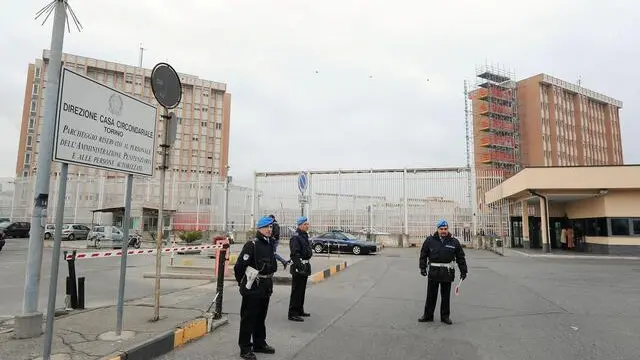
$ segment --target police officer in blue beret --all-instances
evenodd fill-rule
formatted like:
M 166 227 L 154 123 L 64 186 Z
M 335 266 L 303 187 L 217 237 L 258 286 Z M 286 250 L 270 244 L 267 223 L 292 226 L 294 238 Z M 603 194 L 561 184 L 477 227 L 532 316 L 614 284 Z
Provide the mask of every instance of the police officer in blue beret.
M 266 327 L 265 323 L 270 299 L 273 292 L 273 275 L 277 270 L 277 261 L 275 257 L 271 237 L 272 233 L 273 221 L 272 217 L 264 216 L 256 223 L 257 231 L 255 239 L 245 243 L 234 267 L 234 275 L 239 285 L 242 298 L 240 314 L 241 318 L 240 323 L 239 337 L 240 355 L 243 359 L 252 360 L 256 359 L 255 353 L 275 354 L 275 349 L 266 343 Z
M 307 216 L 301 216 L 296 219 L 297 230 L 290 239 L 290 257 L 292 264 L 290 271 L 292 276 L 291 291 L 288 315 L 288 319 L 292 321 L 302 322 L 304 317 L 311 316 L 304 311 L 304 304 L 307 282 L 308 278 L 311 274 L 311 266 L 309 261 L 313 254 L 308 234 L 309 224 Z
M 422 276 L 428 276 L 427 297 L 423 315 L 417 320 L 420 322 L 430 322 L 434 320 L 434 312 L 437 300 L 439 286 L 441 294 L 441 301 L 440 318 L 443 323 L 448 324 L 452 324 L 450 317 L 450 301 L 451 285 L 455 278 L 455 264 L 456 262 L 460 270 L 462 281 L 467 277 L 468 268 L 466 262 L 464 251 L 460 243 L 448 230 L 448 224 L 446 220 L 440 220 L 437 224 L 437 230 L 434 234 L 427 237 L 422 246 L 419 261 L 419 268 Z M 427 273 L 427 266 L 430 268 Z

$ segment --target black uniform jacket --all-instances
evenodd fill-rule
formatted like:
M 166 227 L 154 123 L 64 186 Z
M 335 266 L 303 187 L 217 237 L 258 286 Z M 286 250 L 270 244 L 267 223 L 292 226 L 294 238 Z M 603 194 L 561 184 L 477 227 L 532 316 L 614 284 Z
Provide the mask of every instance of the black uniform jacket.
M 272 225 L 272 233 L 271 238 L 277 241 L 280 240 L 280 227 L 277 221 L 274 221 Z
M 290 270 L 291 274 L 294 275 L 311 276 L 311 267 L 310 263 L 303 264 L 301 260 L 310 260 L 313 254 L 309 239 L 308 233 L 299 230 L 294 233 L 290 239 L 289 245 L 290 249 L 290 257 L 293 264 Z
M 437 232 L 432 235 L 427 237 L 422 246 L 420 254 L 419 267 L 421 270 L 426 269 L 429 264 L 434 263 L 450 263 L 454 261 L 457 263 L 461 273 L 467 274 L 468 270 L 464 251 L 459 241 L 450 234 L 441 239 Z M 438 281 L 453 282 L 455 278 L 455 269 L 449 269 L 445 267 L 439 267 L 431 266 L 429 269 L 429 279 Z
M 273 243 L 258 232 L 255 239 L 246 243 L 243 247 L 234 266 L 234 275 L 240 287 L 240 292 L 242 296 L 270 297 L 273 291 L 273 277 L 259 277 L 265 275 L 270 276 L 277 271 L 277 262 L 274 253 Z M 246 280 L 245 272 L 248 265 L 259 271 L 259 276 L 252 285 L 251 289 L 246 289 Z

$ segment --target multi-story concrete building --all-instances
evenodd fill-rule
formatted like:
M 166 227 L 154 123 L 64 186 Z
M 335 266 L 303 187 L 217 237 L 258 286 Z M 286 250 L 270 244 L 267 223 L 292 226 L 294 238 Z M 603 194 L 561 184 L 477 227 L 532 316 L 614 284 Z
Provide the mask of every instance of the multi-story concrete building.
M 622 165 L 623 160 L 620 131 L 619 111 L 622 107 L 622 102 L 583 87 L 563 81 L 546 74 L 540 74 L 518 81 L 507 71 L 488 66 L 477 68 L 477 88 L 470 92 L 473 130 L 473 148 L 475 167 L 475 182 L 478 207 L 478 227 L 484 231 L 506 235 L 509 225 L 507 203 L 504 199 L 488 208 L 485 196 L 487 192 L 526 167 Z M 538 208 L 532 207 L 529 214 L 538 216 Z
M 622 107 L 622 102 L 607 96 L 544 74 L 539 74 L 517 82 L 518 111 L 521 139 L 521 165 L 526 166 L 578 166 L 601 165 L 623 165 L 623 159 L 621 141 L 619 111 Z
M 476 169 L 490 170 L 508 177 L 525 167 L 536 166 L 623 165 L 619 112 L 623 105 L 621 101 L 545 74 L 540 74 L 515 82 L 508 75 L 485 70 L 477 76 L 482 80 L 478 88 L 470 93 L 473 112 L 473 141 Z
M 211 176 L 226 176 L 226 168 L 228 161 L 231 95 L 226 92 L 226 84 L 180 73 L 180 77 L 183 85 L 183 97 L 180 105 L 174 110 L 178 118 L 178 136 L 170 151 L 169 170 L 179 178 L 190 178 L 198 173 Z M 28 66 L 22 122 L 16 166 L 16 176 L 25 177 L 34 175 L 37 170 L 37 157 L 43 124 L 45 79 L 50 52 L 45 50 L 42 57 Z M 151 89 L 150 82 L 151 70 L 124 64 L 69 54 L 63 54 L 63 66 L 106 85 L 117 89 L 154 105 L 158 106 Z M 80 175 L 92 176 L 103 172 L 92 168 L 76 166 L 69 166 L 69 176 Z M 164 127 L 161 121 L 159 110 L 156 134 L 161 139 Z M 61 164 L 54 163 L 52 173 L 56 173 Z M 158 166 L 162 160 L 160 156 L 156 156 Z M 119 174 L 105 174 L 112 177 Z

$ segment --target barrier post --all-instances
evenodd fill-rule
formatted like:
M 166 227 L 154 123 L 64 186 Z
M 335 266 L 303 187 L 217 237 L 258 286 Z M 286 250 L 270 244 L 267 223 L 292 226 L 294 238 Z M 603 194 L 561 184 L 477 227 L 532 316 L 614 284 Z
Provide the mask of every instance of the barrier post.
M 70 288 L 71 306 L 74 310 L 78 308 L 78 299 L 77 282 L 75 264 L 75 260 L 77 252 L 76 250 L 72 250 L 71 258 L 67 260 L 69 276 L 70 278 Z
M 78 309 L 85 309 L 85 277 L 79 277 L 78 280 Z
M 223 299 L 224 283 L 225 271 L 219 271 L 220 266 L 226 266 L 228 262 L 227 257 L 229 247 L 229 243 L 227 239 L 227 242 L 222 244 L 222 249 L 217 249 L 216 270 L 217 280 L 215 304 L 214 319 L 220 319 L 222 316 L 222 309 Z
M 229 248 L 230 242 L 228 238 L 224 237 L 216 237 L 214 239 L 215 245 L 222 245 L 222 247 L 216 249 L 216 254 L 215 273 L 217 276 L 220 272 L 220 267 L 223 266 L 222 273 L 226 276 L 230 276 L 229 263 L 229 258 L 230 260 L 229 251 L 224 250 Z M 221 259 L 224 259 L 224 263 L 221 262 Z

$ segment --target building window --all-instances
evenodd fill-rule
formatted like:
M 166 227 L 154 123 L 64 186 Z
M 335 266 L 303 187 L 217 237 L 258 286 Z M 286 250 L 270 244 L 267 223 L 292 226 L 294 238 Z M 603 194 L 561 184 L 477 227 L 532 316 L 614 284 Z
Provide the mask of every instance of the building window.
M 30 164 L 31 157 L 31 153 L 25 153 L 25 159 L 24 163 L 26 164 Z
M 629 236 L 630 234 L 630 229 L 629 218 L 611 218 L 610 221 L 611 231 L 611 235 L 614 236 Z
M 38 94 L 39 87 L 38 84 L 33 84 L 33 94 L 36 95 Z
M 26 141 L 26 146 L 32 146 L 32 136 L 30 135 L 28 135 Z
M 37 67 L 35 69 L 35 76 L 36 78 L 40 77 L 40 69 L 41 68 Z
M 28 127 L 28 129 L 33 129 L 35 124 L 35 119 L 33 118 L 29 118 Z
M 220 123 L 216 123 L 215 125 L 215 129 L 220 130 L 222 129 L 222 124 Z
M 31 101 L 31 105 L 30 110 L 31 112 L 35 112 L 36 110 L 36 105 L 37 107 L 36 101 Z
M 640 235 L 640 219 L 632 219 L 632 235 Z

